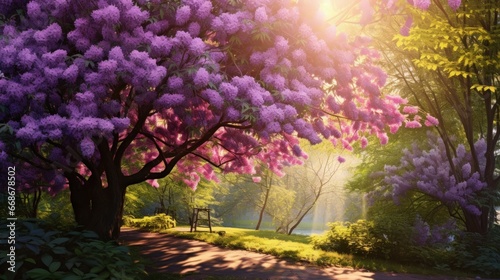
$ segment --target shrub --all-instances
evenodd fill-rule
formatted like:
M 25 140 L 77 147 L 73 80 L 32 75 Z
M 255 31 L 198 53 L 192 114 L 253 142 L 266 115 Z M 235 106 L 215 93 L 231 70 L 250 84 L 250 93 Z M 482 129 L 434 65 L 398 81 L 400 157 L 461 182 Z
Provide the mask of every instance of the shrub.
M 160 230 L 172 228 L 176 226 L 176 221 L 172 217 L 162 213 L 152 216 L 145 216 L 142 218 L 135 218 L 132 216 L 124 216 L 123 221 L 124 225 L 128 226 L 141 228 L 145 229 L 158 231 Z
M 374 239 L 373 244 L 372 256 L 387 259 L 395 259 L 406 262 L 406 261 L 413 260 L 415 256 L 406 254 L 411 251 L 414 246 L 413 241 L 413 229 L 410 218 L 403 214 L 401 215 L 378 215 L 373 218 L 373 226 L 369 228 L 370 232 Z
M 316 249 L 321 249 L 327 251 L 333 251 L 341 253 L 348 253 L 352 250 L 349 245 L 350 243 L 350 234 L 349 223 L 334 222 L 327 225 L 331 228 L 325 234 L 312 237 L 312 243 Z
M 416 245 L 414 228 L 408 222 L 397 217 L 393 217 L 377 218 L 373 221 L 360 220 L 355 223 L 329 223 L 330 230 L 323 235 L 313 237 L 312 241 L 315 248 L 343 253 L 395 260 L 402 263 L 411 263 L 449 270 L 453 269 L 477 273 L 487 276 L 500 276 L 500 227 L 496 226 L 485 237 L 479 234 L 469 233 L 454 234 L 454 241 L 447 243 L 439 243 L 429 237 L 427 243 Z
M 127 247 L 119 246 L 114 242 L 106 242 L 96 239 L 99 237 L 92 231 L 73 231 L 65 233 L 57 230 L 49 230 L 46 224 L 36 219 L 22 221 L 16 221 L 16 266 L 15 273 L 7 273 L 8 278 L 15 279 L 113 279 L 143 279 L 146 275 L 143 266 L 135 261 L 130 254 Z M 8 259 L 5 246 L 2 246 L 0 264 L 6 267 Z M 6 245 L 6 238 L 2 237 L 2 245 Z M 3 222 L 0 226 L 7 227 Z
M 461 268 L 461 267 L 473 272 L 481 273 L 490 277 L 500 277 L 500 226 L 495 225 L 486 236 L 475 233 L 464 233 L 458 236 L 456 240 L 453 243 L 452 251 L 454 252 L 452 261 L 453 267 Z
M 392 258 L 396 259 L 401 257 L 401 253 L 408 250 L 410 240 L 411 230 L 406 224 L 398 220 L 381 220 L 375 221 L 359 220 L 354 223 L 340 223 L 338 222 L 329 224 L 330 229 L 325 235 L 313 238 L 313 243 L 316 248 L 343 253 L 382 258 L 387 259 Z

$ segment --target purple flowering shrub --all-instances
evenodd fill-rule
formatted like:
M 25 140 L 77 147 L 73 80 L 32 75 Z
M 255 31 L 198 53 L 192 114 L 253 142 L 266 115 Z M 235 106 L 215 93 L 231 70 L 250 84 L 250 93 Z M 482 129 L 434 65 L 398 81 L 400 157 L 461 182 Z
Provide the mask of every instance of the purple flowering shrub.
M 473 172 L 471 167 L 472 155 L 466 150 L 464 145 L 458 145 L 453 157 L 449 158 L 446 153 L 446 148 L 441 138 L 429 133 L 428 138 L 428 149 L 424 149 L 415 144 L 409 149 L 405 150 L 399 166 L 385 166 L 384 178 L 383 182 L 384 188 L 377 191 L 391 197 L 398 204 L 400 200 L 409 195 L 415 194 L 424 195 L 449 209 L 449 213 L 460 222 L 466 222 L 467 215 L 476 216 L 482 214 L 477 199 L 481 191 L 486 187 L 486 183 L 482 180 L 481 173 L 484 172 L 486 147 L 484 139 L 480 139 L 475 143 L 475 148 L 479 161 L 479 171 Z

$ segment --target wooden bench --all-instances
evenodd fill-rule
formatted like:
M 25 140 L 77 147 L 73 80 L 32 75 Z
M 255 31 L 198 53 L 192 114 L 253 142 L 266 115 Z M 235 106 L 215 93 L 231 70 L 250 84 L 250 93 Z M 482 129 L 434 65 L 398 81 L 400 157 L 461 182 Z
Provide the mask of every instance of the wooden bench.
M 197 227 L 208 227 L 210 231 L 210 233 L 212 233 L 211 220 L 210 215 L 211 209 L 209 208 L 194 208 L 193 210 L 191 228 L 190 227 L 190 232 L 197 231 Z M 200 213 L 204 213 L 206 212 L 207 214 L 207 218 L 200 218 Z

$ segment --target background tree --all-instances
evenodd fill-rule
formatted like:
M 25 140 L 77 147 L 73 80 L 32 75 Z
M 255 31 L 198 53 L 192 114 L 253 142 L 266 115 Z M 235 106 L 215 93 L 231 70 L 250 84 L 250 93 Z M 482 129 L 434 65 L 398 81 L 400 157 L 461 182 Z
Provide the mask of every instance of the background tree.
M 224 220 L 227 225 L 245 227 L 254 227 L 257 225 L 251 222 L 243 224 L 241 223 L 243 219 L 241 216 L 249 213 L 249 210 L 255 210 L 258 212 L 262 190 L 262 184 L 257 184 L 252 179 L 252 175 L 234 174 L 226 174 L 220 176 L 221 180 L 219 187 L 219 191 L 215 193 L 215 198 L 220 204 L 216 207 L 217 211 Z
M 267 228 L 274 226 L 276 231 L 288 234 L 292 233 L 311 212 L 322 198 L 329 196 L 335 197 L 335 204 L 342 203 L 343 193 L 339 190 L 340 186 L 333 183 L 333 179 L 338 177 L 336 173 L 344 159 L 337 156 L 340 150 L 332 148 L 329 142 L 315 146 L 304 145 L 304 150 L 309 156 L 303 165 L 286 167 L 283 174 L 275 174 L 261 164 L 254 176 L 225 176 L 222 182 L 224 192 L 216 194 L 217 200 L 221 202 L 217 207 L 218 211 L 223 217 L 227 217 L 226 221 L 241 220 L 249 217 L 250 207 L 255 209 L 253 224 L 256 230 L 260 229 L 264 221 L 271 219 L 273 225 L 266 224 Z M 324 207 L 328 201 L 322 201 Z
M 305 217 L 310 214 L 320 199 L 326 195 L 335 196 L 340 200 L 341 198 L 333 180 L 338 176 L 337 171 L 345 159 L 338 155 L 338 150 L 335 150 L 328 146 L 322 145 L 320 146 L 310 147 L 306 150 L 310 158 L 304 162 L 303 166 L 299 166 L 287 168 L 285 176 L 279 181 L 280 185 L 289 192 L 293 192 L 293 196 L 289 195 L 288 201 L 286 203 L 290 207 L 281 211 L 280 215 L 271 214 L 275 220 L 278 220 L 277 231 L 292 234 L 294 230 L 298 227 Z
M 257 223 L 254 230 L 259 230 L 265 214 L 269 200 L 272 188 L 277 176 L 268 169 L 264 169 L 262 172 L 262 176 L 257 179 L 253 179 L 254 183 L 258 184 L 261 190 L 260 197 L 257 203 L 257 207 L 259 208 L 259 215 Z
M 454 135 L 464 140 L 471 154 L 470 163 L 472 168 L 471 172 L 481 174 L 481 180 L 487 183 L 487 187 L 482 189 L 475 203 L 481 212 L 463 210 L 467 230 L 485 234 L 493 224 L 495 213 L 493 209 L 498 195 L 498 174 L 495 170 L 498 138 L 497 89 L 500 69 L 498 59 L 500 47 L 499 43 L 497 1 L 465 1 L 457 12 L 445 7 L 442 1 L 435 1 L 436 4 L 424 12 L 413 9 L 406 10 L 414 23 L 410 32 L 396 37 L 396 47 L 383 44 L 387 52 L 386 59 L 396 74 L 395 84 L 404 85 L 407 93 L 421 109 L 436 117 L 439 122 L 437 130 L 443 141 L 443 148 L 447 156 L 449 169 L 458 183 L 464 178 L 460 167 L 452 160 L 458 156 L 460 141 L 453 141 Z M 477 139 L 485 139 L 486 151 L 484 155 L 476 150 Z
M 289 206 L 290 202 L 282 199 L 277 200 L 272 198 L 276 198 L 280 196 L 275 194 L 276 192 L 281 193 L 287 191 L 280 187 L 281 178 L 270 170 L 263 164 L 257 165 L 256 173 L 252 175 L 224 176 L 221 183 L 223 191 L 217 195 L 217 200 L 221 201 L 220 205 L 216 208 L 222 216 L 228 216 L 230 221 L 241 214 L 249 214 L 249 207 L 255 209 L 258 217 L 255 226 L 255 231 L 260 229 L 266 215 L 269 211 L 268 206 L 272 203 L 272 208 L 282 212 Z M 275 188 L 280 188 L 279 190 L 275 190 Z

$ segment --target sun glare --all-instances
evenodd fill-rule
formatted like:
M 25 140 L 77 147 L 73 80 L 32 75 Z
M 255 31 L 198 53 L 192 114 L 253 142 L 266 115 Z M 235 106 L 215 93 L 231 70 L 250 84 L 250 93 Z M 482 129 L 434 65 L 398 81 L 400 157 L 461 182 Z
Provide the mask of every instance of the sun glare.
M 328 19 L 335 15 L 334 1 L 328 0 L 322 0 L 319 6 L 319 10 L 318 12 L 322 18 L 327 19 Z
M 336 30 L 350 34 L 355 34 L 359 33 L 359 25 L 361 14 L 358 5 L 360 1 L 340 0 L 304 0 L 299 2 L 302 10 L 309 19 L 312 26 L 319 26 L 332 25 L 336 27 Z
M 323 15 L 327 19 L 333 18 L 348 7 L 353 4 L 353 1 L 345 0 L 320 0 L 320 2 L 319 9 L 320 9 L 319 13 Z

